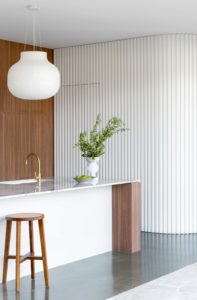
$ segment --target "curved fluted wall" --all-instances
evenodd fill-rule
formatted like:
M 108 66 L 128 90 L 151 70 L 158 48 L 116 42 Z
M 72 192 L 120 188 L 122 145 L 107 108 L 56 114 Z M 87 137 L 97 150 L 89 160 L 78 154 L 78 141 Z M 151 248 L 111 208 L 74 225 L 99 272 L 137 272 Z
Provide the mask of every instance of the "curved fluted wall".
M 100 177 L 141 179 L 142 185 L 142 230 L 153 232 L 178 233 L 186 233 L 197 232 L 197 36 L 188 34 L 177 34 L 146 37 L 112 42 L 66 48 L 55 50 L 55 62 L 61 72 L 62 80 L 62 86 L 55 100 L 55 175 L 68 176 L 84 173 L 86 165 L 78 150 L 72 148 L 77 139 L 80 131 L 89 128 L 95 120 L 96 115 L 100 112 L 104 121 L 114 115 L 122 118 L 130 129 L 127 133 L 114 137 L 107 147 L 106 154 L 102 159 L 100 165 Z

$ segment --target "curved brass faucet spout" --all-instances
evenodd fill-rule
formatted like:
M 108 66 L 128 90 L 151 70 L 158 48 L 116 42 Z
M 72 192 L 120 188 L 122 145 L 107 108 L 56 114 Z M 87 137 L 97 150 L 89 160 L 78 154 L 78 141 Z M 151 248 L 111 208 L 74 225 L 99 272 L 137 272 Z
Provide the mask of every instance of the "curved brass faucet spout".
M 28 165 L 28 161 L 29 157 L 34 156 L 36 159 L 38 163 L 38 175 L 36 171 L 35 174 L 35 178 L 38 182 L 41 181 L 41 166 L 40 159 L 36 153 L 31 153 L 27 155 L 25 164 Z

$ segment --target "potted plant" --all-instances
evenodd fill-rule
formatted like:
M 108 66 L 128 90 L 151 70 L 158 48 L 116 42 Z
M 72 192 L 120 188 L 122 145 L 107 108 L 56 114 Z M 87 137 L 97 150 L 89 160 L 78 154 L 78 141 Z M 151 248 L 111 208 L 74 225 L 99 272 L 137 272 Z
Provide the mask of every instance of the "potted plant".
M 88 135 L 86 131 L 81 132 L 79 136 L 79 140 L 77 144 L 74 145 L 79 148 L 82 153 L 82 157 L 85 157 L 87 161 L 88 165 L 88 171 L 92 177 L 96 177 L 97 173 L 99 169 L 98 164 L 99 159 L 105 152 L 105 142 L 115 134 L 127 130 L 124 123 L 121 119 L 116 117 L 112 117 L 107 123 L 107 124 L 104 129 L 99 130 L 100 125 L 101 121 L 101 116 L 100 114 L 96 116 L 96 121 L 89 135 Z

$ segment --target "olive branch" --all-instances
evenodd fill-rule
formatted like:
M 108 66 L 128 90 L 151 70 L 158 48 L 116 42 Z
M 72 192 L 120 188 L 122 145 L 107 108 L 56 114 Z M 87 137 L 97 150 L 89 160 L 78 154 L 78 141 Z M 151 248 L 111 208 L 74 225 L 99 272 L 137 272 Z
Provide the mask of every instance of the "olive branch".
M 83 158 L 84 157 L 89 157 L 93 159 L 94 159 L 101 156 L 105 153 L 105 142 L 115 134 L 128 130 L 128 128 L 125 128 L 125 123 L 120 119 L 116 117 L 113 117 L 108 121 L 106 127 L 99 131 L 99 127 L 102 120 L 101 119 L 101 114 L 97 115 L 95 124 L 94 124 L 93 128 L 90 132 L 89 137 L 86 131 L 81 132 L 79 136 L 79 141 L 75 145 L 75 147 L 78 147 L 82 153 Z

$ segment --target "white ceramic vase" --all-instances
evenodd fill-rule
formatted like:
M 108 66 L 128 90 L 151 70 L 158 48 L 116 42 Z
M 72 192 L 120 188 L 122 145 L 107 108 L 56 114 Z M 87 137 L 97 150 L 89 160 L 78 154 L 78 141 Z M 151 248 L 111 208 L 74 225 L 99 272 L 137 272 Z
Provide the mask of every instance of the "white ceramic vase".
M 97 174 L 99 170 L 99 164 L 98 166 L 99 158 L 99 157 L 94 158 L 96 159 L 89 158 L 91 157 L 86 157 L 87 165 L 87 170 L 89 175 L 95 177 L 97 177 Z

